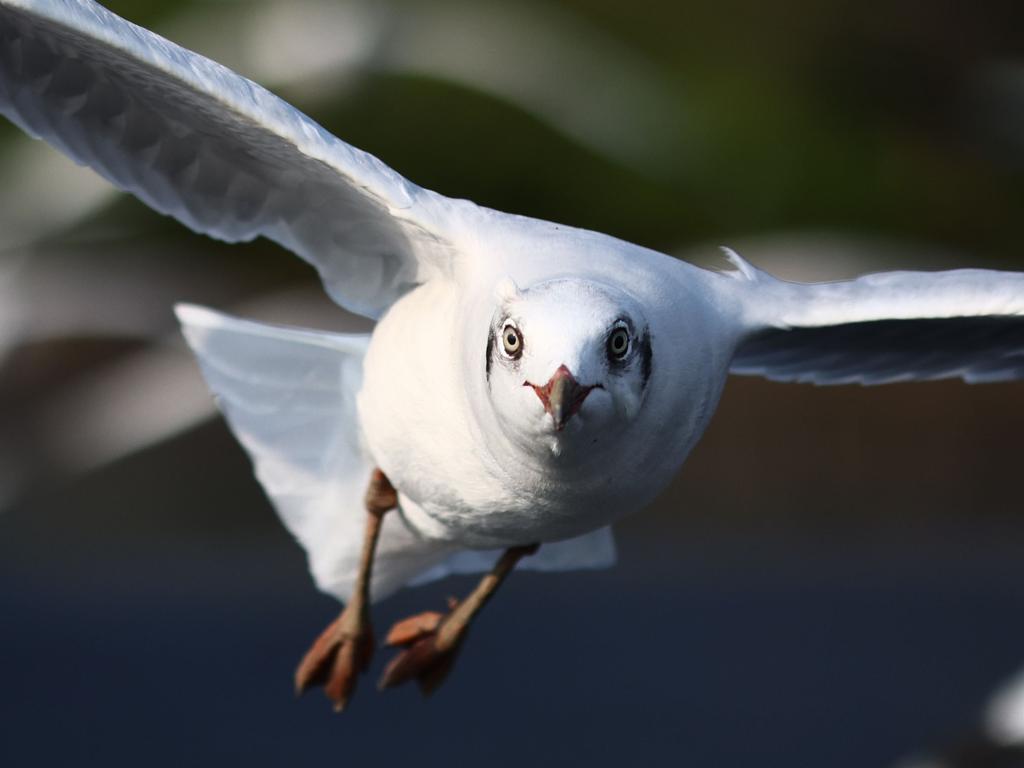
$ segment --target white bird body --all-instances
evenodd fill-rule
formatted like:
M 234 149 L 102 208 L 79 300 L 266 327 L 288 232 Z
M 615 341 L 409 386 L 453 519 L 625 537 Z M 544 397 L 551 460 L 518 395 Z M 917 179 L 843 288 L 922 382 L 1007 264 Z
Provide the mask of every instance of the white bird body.
M 379 322 L 371 336 L 348 336 L 259 325 L 195 307 L 178 307 L 184 331 L 230 424 L 284 523 L 306 549 L 317 586 L 344 599 L 350 594 L 360 548 L 363 492 L 371 469 L 379 465 L 399 490 L 400 513 L 384 520 L 371 586 L 378 598 L 413 580 L 491 567 L 491 549 L 550 541 L 521 566 L 549 569 L 607 566 L 615 559 L 608 523 L 643 506 L 664 488 L 706 428 L 729 372 L 822 384 L 882 382 L 953 377 L 979 381 L 1024 379 L 1024 275 L 977 270 L 936 273 L 890 273 L 825 285 L 796 285 L 775 280 L 729 253 L 735 271 L 710 272 L 608 236 L 489 210 L 416 187 L 375 158 L 347 145 L 271 93 L 218 65 L 123 20 L 88 0 L 0 0 L 0 114 L 196 231 L 233 242 L 268 236 L 316 267 L 332 300 Z
M 378 323 L 369 347 L 359 405 L 362 428 L 374 459 L 401 491 L 406 516 L 422 531 L 469 546 L 490 548 L 570 538 L 602 526 L 647 504 L 667 485 L 706 426 L 725 381 L 738 329 L 716 321 L 711 275 L 676 260 L 603 235 L 521 218 L 513 220 L 485 209 L 474 209 L 480 258 L 467 260 L 475 267 L 420 286 L 397 301 Z M 551 306 L 546 313 L 553 326 L 568 330 L 587 318 L 581 307 L 587 285 L 613 286 L 646 310 L 658 371 L 639 411 L 624 433 L 596 435 L 583 446 L 574 445 L 573 426 L 524 445 L 499 424 L 486 394 L 486 350 L 496 294 L 509 285 L 534 286 L 571 278 L 574 303 Z M 574 371 L 582 370 L 570 342 L 562 349 L 551 339 L 538 378 L 545 382 L 563 362 Z M 579 417 L 585 424 L 588 413 L 584 406 Z M 554 317 L 560 307 L 566 317 Z

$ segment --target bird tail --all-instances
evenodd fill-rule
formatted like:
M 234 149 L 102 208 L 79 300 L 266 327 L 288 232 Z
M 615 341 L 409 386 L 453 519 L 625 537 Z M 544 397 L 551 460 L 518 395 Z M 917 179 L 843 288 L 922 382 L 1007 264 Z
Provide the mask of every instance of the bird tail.
M 374 463 L 362 443 L 355 400 L 361 384 L 363 361 L 369 341 L 369 334 L 339 334 L 274 326 L 243 320 L 191 305 L 177 305 L 176 312 L 186 338 L 226 420 L 253 462 L 255 473 L 282 521 L 307 552 L 309 567 L 318 588 L 346 601 L 352 590 L 362 545 L 365 518 L 363 498 Z M 373 599 L 383 598 L 423 573 L 433 570 L 454 551 L 450 543 L 428 539 L 408 527 L 400 514 L 384 517 L 371 584 Z

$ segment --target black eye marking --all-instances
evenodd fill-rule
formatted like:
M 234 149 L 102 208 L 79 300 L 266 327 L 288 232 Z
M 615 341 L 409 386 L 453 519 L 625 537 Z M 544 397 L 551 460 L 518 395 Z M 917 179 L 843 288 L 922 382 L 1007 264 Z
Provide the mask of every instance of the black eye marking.
M 487 342 L 485 355 L 486 359 L 485 365 L 486 379 L 489 383 L 493 357 L 494 334 L 489 332 Z
M 652 363 L 653 353 L 651 341 L 651 334 L 646 328 L 638 343 L 638 351 L 641 363 L 642 385 L 645 389 L 652 372 Z

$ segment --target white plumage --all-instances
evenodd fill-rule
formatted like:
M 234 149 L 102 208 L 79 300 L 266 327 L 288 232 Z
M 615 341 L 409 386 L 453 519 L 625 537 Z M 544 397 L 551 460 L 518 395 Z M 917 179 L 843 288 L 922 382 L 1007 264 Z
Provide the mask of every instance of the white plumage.
M 371 337 L 361 334 L 335 334 L 277 327 L 236 319 L 198 306 L 178 305 L 177 312 L 188 341 L 197 354 L 205 376 L 236 436 L 253 460 L 255 472 L 284 523 L 308 553 L 311 572 L 318 588 L 344 599 L 349 595 L 356 572 L 363 524 L 362 500 L 373 461 L 363 442 L 356 411 L 356 398 L 363 380 L 363 360 Z M 385 596 L 409 581 L 420 583 L 454 573 L 478 572 L 492 566 L 496 552 L 458 549 L 450 542 L 417 535 L 402 516 L 386 516 L 371 586 L 375 597 Z M 574 540 L 547 546 L 522 566 L 540 570 L 605 567 L 615 561 L 610 529 L 604 528 Z
M 540 568 L 601 567 L 615 559 L 608 523 L 646 504 L 668 483 L 706 427 L 729 372 L 827 384 L 959 377 L 979 381 L 1024 378 L 1024 274 L 975 271 L 879 274 L 848 282 L 809 286 L 777 281 L 730 254 L 735 272 L 709 272 L 609 236 L 493 211 L 418 188 L 374 158 L 345 144 L 267 90 L 118 17 L 87 0 L 0 0 L 0 114 L 195 230 L 232 242 L 268 236 L 316 267 L 330 296 L 345 308 L 381 320 L 371 337 L 266 327 L 194 307 L 179 307 L 179 317 L 209 383 L 285 524 L 307 550 L 318 586 L 345 599 L 358 560 L 361 498 L 370 468 L 380 466 L 399 489 L 401 514 L 386 518 L 372 585 L 378 597 L 411 580 L 490 566 L 493 549 L 545 541 L 545 547 L 522 565 Z M 570 419 L 545 400 L 562 366 L 573 376 Z

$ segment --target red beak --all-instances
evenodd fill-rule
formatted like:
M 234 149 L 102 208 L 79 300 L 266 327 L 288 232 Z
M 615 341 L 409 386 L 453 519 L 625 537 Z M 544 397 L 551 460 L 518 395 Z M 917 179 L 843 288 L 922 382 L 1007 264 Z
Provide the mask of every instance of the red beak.
M 587 396 L 594 386 L 583 386 L 577 382 L 569 369 L 563 364 L 557 369 L 545 386 L 540 386 L 525 382 L 526 386 L 532 386 L 542 403 L 546 412 L 552 416 L 557 431 L 561 431 L 572 416 L 578 412 Z

